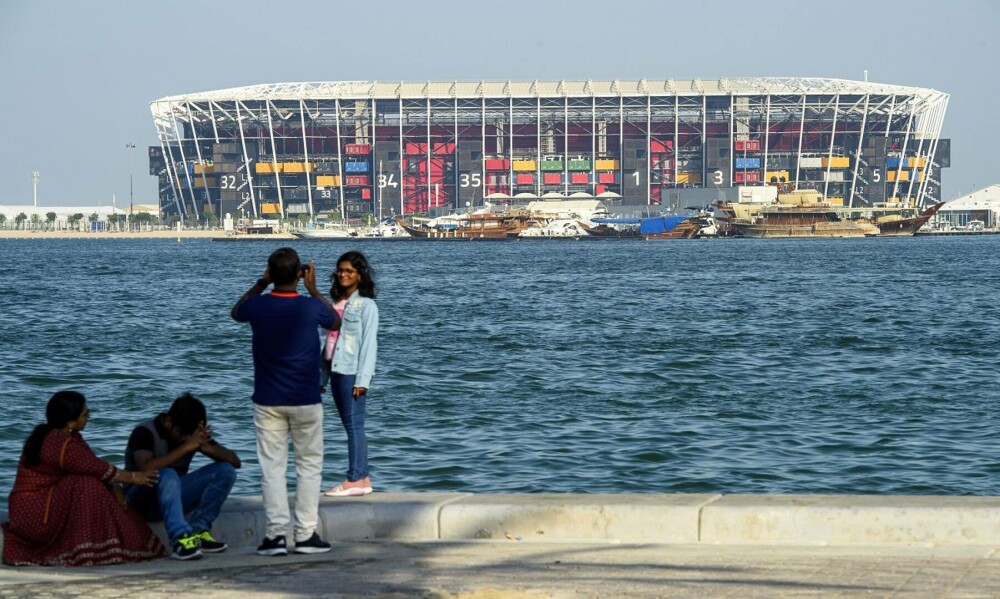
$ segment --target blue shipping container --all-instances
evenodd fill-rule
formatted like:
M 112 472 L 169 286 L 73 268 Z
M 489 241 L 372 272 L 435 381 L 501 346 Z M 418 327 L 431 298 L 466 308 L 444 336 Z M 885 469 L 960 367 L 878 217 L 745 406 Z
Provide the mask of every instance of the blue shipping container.
M 761 158 L 736 158 L 736 169 L 759 169 L 761 165 Z
M 892 168 L 894 169 L 899 167 L 900 163 L 900 157 L 887 157 L 886 164 L 887 168 Z
M 358 162 L 346 162 L 344 165 L 344 169 L 346 173 L 367 173 L 369 169 L 368 162 L 364 161 L 360 161 Z

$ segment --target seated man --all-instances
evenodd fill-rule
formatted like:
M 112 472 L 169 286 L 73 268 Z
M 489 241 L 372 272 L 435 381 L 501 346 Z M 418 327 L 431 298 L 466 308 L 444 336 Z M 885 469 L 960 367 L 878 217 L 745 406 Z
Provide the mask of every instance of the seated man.
M 126 492 L 126 501 L 148 521 L 163 521 L 173 549 L 171 558 L 181 560 L 200 559 L 203 553 L 225 552 L 227 545 L 214 539 L 210 532 L 213 523 L 236 480 L 236 470 L 242 463 L 236 454 L 215 441 L 206 425 L 206 410 L 201 401 L 188 393 L 178 398 L 168 411 L 136 426 L 128 440 L 125 456 L 126 470 L 159 470 L 159 479 L 154 487 L 132 485 Z M 208 456 L 213 462 L 189 473 L 190 465 L 196 451 Z

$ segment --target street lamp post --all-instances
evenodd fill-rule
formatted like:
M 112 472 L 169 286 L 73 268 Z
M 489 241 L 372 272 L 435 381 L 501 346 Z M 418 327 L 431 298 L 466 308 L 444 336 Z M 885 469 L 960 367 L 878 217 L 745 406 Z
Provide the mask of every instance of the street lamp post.
M 34 194 L 33 197 L 34 207 L 38 207 L 37 198 L 37 187 L 40 176 L 39 171 L 33 171 L 32 174 L 33 186 L 33 190 Z
M 130 178 L 130 206 L 128 219 L 129 223 L 129 228 L 131 227 L 133 218 L 133 151 L 136 147 L 134 143 L 126 143 L 125 147 L 129 150 Z

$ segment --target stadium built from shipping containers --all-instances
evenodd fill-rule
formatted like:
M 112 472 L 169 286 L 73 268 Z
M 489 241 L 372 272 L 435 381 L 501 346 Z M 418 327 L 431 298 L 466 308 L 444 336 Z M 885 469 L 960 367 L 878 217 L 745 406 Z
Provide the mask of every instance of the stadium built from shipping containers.
M 668 211 L 733 196 L 731 192 L 781 179 L 821 191 L 831 202 L 860 207 L 893 200 L 926 204 L 940 195 L 940 167 L 950 166 L 949 142 L 939 137 L 949 95 L 930 89 L 843 80 L 802 78 L 751 78 L 711 80 L 467 82 L 336 82 L 262 85 L 169 97 L 150 103 L 160 144 L 149 148 L 151 174 L 159 177 L 161 211 L 196 218 L 208 213 L 244 216 L 348 215 L 433 213 L 526 199 L 593 196 L 608 199 L 613 208 Z

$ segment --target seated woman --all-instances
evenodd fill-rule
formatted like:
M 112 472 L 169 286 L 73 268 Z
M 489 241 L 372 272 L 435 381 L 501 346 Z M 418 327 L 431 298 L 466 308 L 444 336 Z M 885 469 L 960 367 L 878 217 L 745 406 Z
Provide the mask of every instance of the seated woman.
M 157 472 L 129 472 L 120 470 L 96 456 L 79 432 L 87 423 L 89 412 L 84 395 L 74 391 L 59 391 L 49 401 L 46 408 L 46 423 L 38 425 L 25 443 L 8 504 L 10 522 L 3 524 L 4 535 L 3 562 L 9 565 L 84 566 L 149 560 L 165 555 L 164 547 L 139 514 L 123 506 L 120 488 L 113 484 L 121 482 L 151 487 L 157 480 Z

